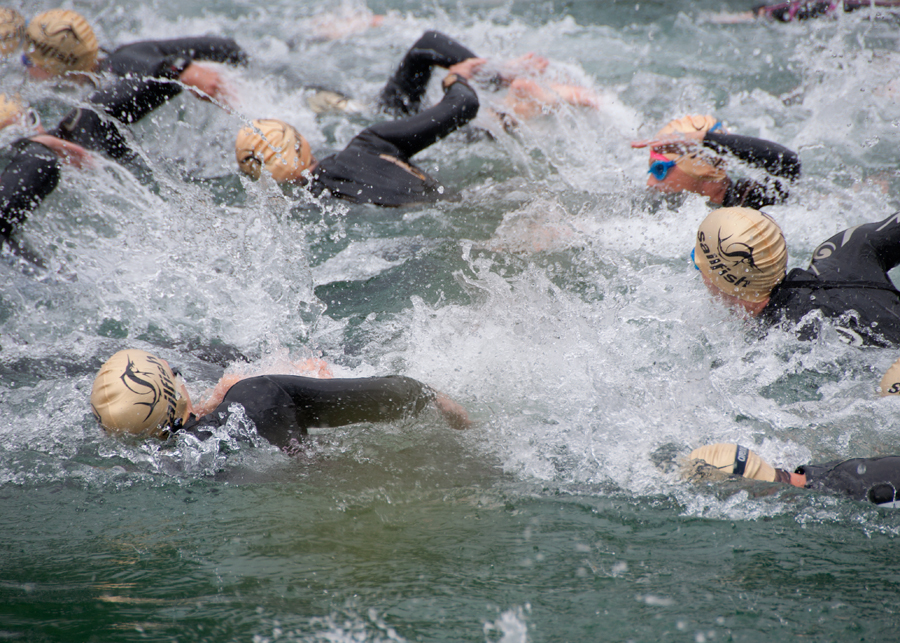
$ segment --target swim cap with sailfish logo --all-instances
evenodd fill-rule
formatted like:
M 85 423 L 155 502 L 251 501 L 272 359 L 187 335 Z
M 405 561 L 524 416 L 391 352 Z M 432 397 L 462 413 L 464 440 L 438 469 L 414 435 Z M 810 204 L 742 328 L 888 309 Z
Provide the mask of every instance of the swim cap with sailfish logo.
M 0 55 L 7 56 L 14 52 L 21 46 L 25 28 L 25 20 L 18 12 L 13 9 L 4 7 L 0 7 Z
M 716 158 L 710 151 L 698 149 L 689 153 L 685 153 L 684 148 L 676 143 L 670 146 L 664 145 L 655 147 L 653 151 L 660 153 L 671 161 L 675 161 L 678 168 L 690 176 L 698 179 L 718 181 L 723 180 L 726 176 L 723 159 Z M 711 115 L 689 115 L 682 118 L 672 120 L 658 132 L 655 138 L 659 139 L 674 134 L 680 134 L 696 132 L 707 132 L 721 128 L 721 124 Z
M 130 435 L 162 438 L 178 419 L 185 421 L 189 414 L 188 398 L 180 390 L 183 385 L 165 361 L 142 350 L 130 349 L 117 352 L 101 368 L 94 381 L 90 400 L 92 412 L 104 428 L 112 435 Z
M 750 208 L 734 207 L 714 210 L 699 226 L 695 246 L 695 261 L 699 270 L 722 292 L 748 302 L 761 302 L 768 298 L 773 288 L 784 279 L 787 262 L 786 244 L 781 229 L 768 215 Z
M 81 15 L 71 10 L 55 9 L 36 15 L 28 25 L 25 35 L 25 53 L 32 62 L 51 74 L 60 75 L 70 72 L 86 72 L 94 69 L 99 50 L 98 43 L 91 27 Z
M 250 125 L 239 130 L 235 144 L 235 154 L 240 169 L 246 174 L 256 179 L 260 177 L 263 164 L 277 182 L 287 181 L 295 178 L 301 172 L 312 164 L 313 159 L 308 142 L 292 126 L 277 119 L 260 119 L 252 121 Z

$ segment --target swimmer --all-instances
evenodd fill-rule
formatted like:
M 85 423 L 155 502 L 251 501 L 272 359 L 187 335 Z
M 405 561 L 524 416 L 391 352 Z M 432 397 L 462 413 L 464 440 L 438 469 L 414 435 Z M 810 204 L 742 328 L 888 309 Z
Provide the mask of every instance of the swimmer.
M 125 125 L 135 123 L 181 91 L 177 84 L 157 82 L 153 79 L 119 79 L 91 95 L 83 106 L 70 111 L 56 127 L 45 132 L 34 110 L 27 109 L 14 99 L 4 96 L 3 101 L 7 115 L 0 118 L 0 127 L 17 126 L 29 134 L 10 145 L 11 160 L 0 175 L 0 239 L 15 253 L 40 266 L 44 263 L 31 253 L 26 253 L 13 236 L 28 217 L 56 188 L 61 177 L 61 161 L 80 169 L 90 167 L 92 163 L 89 151 L 100 152 L 142 174 L 147 172 L 139 157 L 132 149 L 122 132 Z
M 240 405 L 246 415 L 254 424 L 259 435 L 275 446 L 289 452 L 297 449 L 311 427 L 335 427 L 364 422 L 388 422 L 419 414 L 429 407 L 436 408 L 453 429 L 467 429 L 471 424 L 465 409 L 445 395 L 411 378 L 396 376 L 349 379 L 320 379 L 291 375 L 265 375 L 245 378 L 231 385 L 216 408 L 208 413 L 196 415 L 183 380 L 164 360 L 142 350 L 131 349 L 117 352 L 101 368 L 93 383 L 90 401 L 93 415 L 111 436 L 166 439 L 173 433 L 191 434 L 202 440 L 212 437 L 212 430 L 225 424 L 235 405 Z
M 493 111 L 507 127 L 516 125 L 516 119 L 525 120 L 554 110 L 563 104 L 599 108 L 599 98 L 588 89 L 580 86 L 542 79 L 551 62 L 530 52 L 497 69 L 491 69 L 491 64 L 448 36 L 436 31 L 428 31 L 410 48 L 382 91 L 380 102 L 386 112 L 396 114 L 413 114 L 418 112 L 434 67 L 441 67 L 476 84 L 480 88 L 509 88 L 502 106 Z
M 883 506 L 900 507 L 900 455 L 832 461 L 827 463 L 801 465 L 792 472 L 773 467 L 747 448 L 736 444 L 720 443 L 694 449 L 682 465 L 680 473 L 686 479 L 694 482 L 723 480 L 732 477 L 740 477 L 762 481 L 782 483 L 813 490 L 829 492 L 859 501 L 864 501 Z
M 305 185 L 315 197 L 325 194 L 357 203 L 369 203 L 382 206 L 397 206 L 434 201 L 447 196 L 445 188 L 410 162 L 410 157 L 446 136 L 474 118 L 478 111 L 479 103 L 475 93 L 464 79 L 451 73 L 443 81 L 444 99 L 439 103 L 410 117 L 371 125 L 353 138 L 344 150 L 319 161 L 313 156 L 308 142 L 291 125 L 275 119 L 255 120 L 238 133 L 235 145 L 236 157 L 240 170 L 256 180 L 261 176 L 263 168 L 278 182 Z
M 692 257 L 704 283 L 715 297 L 742 314 L 758 319 L 763 328 L 787 323 L 801 340 L 812 340 L 819 335 L 821 317 L 827 318 L 845 341 L 854 346 L 900 346 L 900 293 L 889 278 L 888 271 L 900 264 L 900 211 L 880 222 L 861 225 L 838 233 L 820 245 L 814 252 L 808 270 L 795 269 L 786 275 L 787 251 L 782 231 L 773 219 L 760 211 L 748 208 L 721 208 L 710 213 L 699 227 Z
M 780 203 L 788 199 L 790 183 L 800 176 L 801 166 L 798 155 L 789 149 L 774 143 L 753 137 L 730 134 L 724 131 L 720 122 L 711 116 L 691 115 L 670 122 L 652 139 L 632 142 L 633 149 L 650 148 L 648 187 L 665 193 L 692 192 L 708 198 L 712 204 L 728 207 L 740 206 L 758 208 Z M 769 175 L 759 181 L 751 179 L 734 180 L 726 174 L 727 159 L 730 155 L 752 168 L 763 170 Z
M 0 57 L 6 57 L 12 55 L 21 47 L 24 36 L 26 23 L 23 17 L 18 12 L 13 9 L 4 7 L 0 7 Z
M 751 13 L 753 17 L 765 18 L 783 22 L 788 22 L 796 20 L 804 20 L 834 14 L 843 6 L 843 12 L 849 13 L 858 9 L 871 7 L 892 8 L 900 9 L 900 0 L 843 0 L 842 2 L 814 0 L 794 0 L 775 4 L 755 6 Z
M 99 45 L 91 27 L 81 15 L 71 10 L 55 9 L 34 16 L 24 33 L 22 62 L 30 76 L 38 80 L 61 76 L 81 80 L 105 72 L 121 77 L 154 78 L 166 81 L 178 81 L 191 89 L 194 94 L 203 99 L 227 100 L 231 93 L 217 71 L 209 67 L 196 64 L 198 60 L 238 65 L 247 63 L 247 56 L 232 39 L 208 36 L 156 41 L 144 41 L 123 46 L 101 58 Z

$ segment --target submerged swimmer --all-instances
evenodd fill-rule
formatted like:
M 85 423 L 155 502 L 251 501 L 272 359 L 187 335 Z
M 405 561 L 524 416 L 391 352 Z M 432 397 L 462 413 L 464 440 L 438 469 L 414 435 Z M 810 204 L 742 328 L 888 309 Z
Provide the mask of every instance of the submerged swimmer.
M 900 456 L 890 456 L 831 461 L 826 463 L 801 465 L 791 472 L 773 467 L 747 448 L 736 444 L 721 443 L 698 448 L 691 452 L 681 470 L 681 476 L 694 482 L 722 480 L 732 477 L 740 477 L 762 481 L 783 483 L 803 488 L 834 493 L 854 500 L 865 501 L 881 506 L 900 507 Z
M 670 122 L 651 139 L 633 142 L 632 148 L 650 148 L 648 187 L 666 193 L 691 192 L 707 197 L 711 203 L 728 207 L 741 206 L 758 208 L 783 202 L 788 198 L 790 183 L 800 176 L 801 164 L 796 153 L 780 145 L 753 137 L 730 134 L 722 130 L 721 123 L 711 116 L 690 115 Z M 748 179 L 734 180 L 726 172 L 728 157 L 734 157 L 751 168 L 764 171 L 767 175 L 760 180 Z
M 783 22 L 789 22 L 795 20 L 804 20 L 833 14 L 842 8 L 847 13 L 860 9 L 872 7 L 900 9 L 900 0 L 851 0 L 833 1 L 811 0 L 792 0 L 792 1 L 754 7 L 750 16 L 772 19 Z
M 818 336 L 820 319 L 827 318 L 845 341 L 852 344 L 883 347 L 900 345 L 900 294 L 888 275 L 888 271 L 900 264 L 900 211 L 880 222 L 865 224 L 840 232 L 824 242 L 815 250 L 808 270 L 795 269 L 786 275 L 787 251 L 782 231 L 774 220 L 766 214 L 750 208 L 722 208 L 714 211 L 700 224 L 692 256 L 705 284 L 713 294 L 727 305 L 760 321 L 763 326 L 789 324 L 800 339 L 813 339 Z
M 183 380 L 164 360 L 142 350 L 131 349 L 117 352 L 101 368 L 94 381 L 90 399 L 92 412 L 104 429 L 112 436 L 166 439 L 173 433 L 191 434 L 202 440 L 212 437 L 212 430 L 225 424 L 235 405 L 241 406 L 246 416 L 255 425 L 258 435 L 277 447 L 289 450 L 297 447 L 311 427 L 335 427 L 364 422 L 387 422 L 418 414 L 430 407 L 436 408 L 453 429 L 466 429 L 471 425 L 465 409 L 443 394 L 411 378 L 398 376 L 345 379 L 320 379 L 291 375 L 265 375 L 245 378 L 228 387 L 221 402 L 212 412 L 196 415 Z
M 365 129 L 352 139 L 344 150 L 319 161 L 313 156 L 308 142 L 291 125 L 275 119 L 256 120 L 239 132 L 235 144 L 237 163 L 242 172 L 254 178 L 259 178 L 264 167 L 278 183 L 294 183 L 306 186 L 314 196 L 327 195 L 359 203 L 368 203 L 384 206 L 397 206 L 434 201 L 447 196 L 445 188 L 436 180 L 411 163 L 410 158 L 476 117 L 479 105 L 477 96 L 465 80 L 453 73 L 443 80 L 444 98 L 440 103 L 410 117 L 376 124 Z
M 82 16 L 72 10 L 54 9 L 34 16 L 24 33 L 22 62 L 30 76 L 41 81 L 60 75 L 78 80 L 90 78 L 90 74 L 109 73 L 121 77 L 154 78 L 166 81 L 179 81 L 203 98 L 226 99 L 230 92 L 215 69 L 195 63 L 201 61 L 228 63 L 234 65 L 247 63 L 247 56 L 232 39 L 208 36 L 156 41 L 144 41 L 122 46 L 101 58 L 97 40 L 91 27 Z

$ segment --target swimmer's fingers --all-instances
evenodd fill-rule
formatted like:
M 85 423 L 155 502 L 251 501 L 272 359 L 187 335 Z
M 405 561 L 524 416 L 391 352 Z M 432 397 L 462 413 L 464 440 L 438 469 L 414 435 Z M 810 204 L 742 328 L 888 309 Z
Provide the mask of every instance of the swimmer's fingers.
M 487 62 L 486 59 L 482 58 L 473 57 L 451 66 L 447 69 L 449 74 L 455 74 L 467 80 L 471 80 L 474 74 Z
M 465 408 L 442 393 L 435 391 L 434 404 L 452 429 L 463 430 L 470 428 L 472 423 Z
M 190 88 L 193 94 L 202 100 L 208 101 L 215 100 L 230 104 L 234 97 L 233 92 L 218 71 L 207 66 L 191 63 L 180 75 L 179 80 Z
M 522 69 L 528 72 L 540 74 L 546 70 L 550 63 L 549 59 L 538 55 L 533 52 L 526 53 L 513 61 L 513 65 Z
M 631 142 L 631 147 L 637 149 L 648 147 L 655 150 L 659 148 L 675 148 L 681 150 L 688 149 L 696 145 L 705 136 L 705 132 L 678 133 L 674 133 L 649 139 L 645 139 Z
M 32 141 L 37 142 L 50 149 L 66 163 L 78 169 L 89 169 L 94 167 L 95 165 L 92 155 L 84 148 L 78 145 L 53 136 L 45 134 L 30 137 Z

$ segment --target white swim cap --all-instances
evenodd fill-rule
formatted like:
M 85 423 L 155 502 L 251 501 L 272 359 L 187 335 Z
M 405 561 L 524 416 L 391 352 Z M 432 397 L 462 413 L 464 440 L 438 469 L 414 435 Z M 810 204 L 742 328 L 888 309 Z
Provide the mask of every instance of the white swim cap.
M 768 298 L 773 288 L 784 279 L 787 262 L 786 244 L 781 229 L 771 217 L 757 210 L 741 207 L 715 209 L 699 226 L 695 247 L 695 261 L 699 270 L 722 292 L 748 302 L 761 302 Z
M 101 368 L 94 381 L 90 400 L 93 413 L 103 427 L 113 436 L 130 435 L 163 438 L 177 420 L 185 421 L 189 415 L 188 400 L 180 391 L 182 384 L 165 361 L 142 350 L 130 349 L 117 352 Z
M 98 57 L 99 47 L 93 31 L 85 19 L 79 14 L 71 10 L 55 9 L 40 14 L 32 19 L 27 28 L 25 35 L 25 53 L 33 63 L 51 74 L 60 75 L 70 72 L 85 72 L 93 70 Z
M 246 174 L 256 179 L 260 177 L 263 164 L 277 182 L 289 181 L 312 164 L 313 160 L 309 144 L 293 127 L 279 120 L 273 119 L 252 120 L 251 125 L 239 130 L 235 144 L 236 159 L 241 170 Z
M 661 154 L 671 161 L 675 161 L 678 168 L 690 176 L 698 179 L 720 181 L 726 177 L 724 166 L 724 160 L 713 156 L 711 151 L 707 150 L 701 151 L 697 150 L 689 153 L 667 150 L 665 145 L 652 150 Z M 718 121 L 712 115 L 689 115 L 682 118 L 672 120 L 657 133 L 656 138 L 660 138 L 675 133 L 707 132 L 717 127 Z

